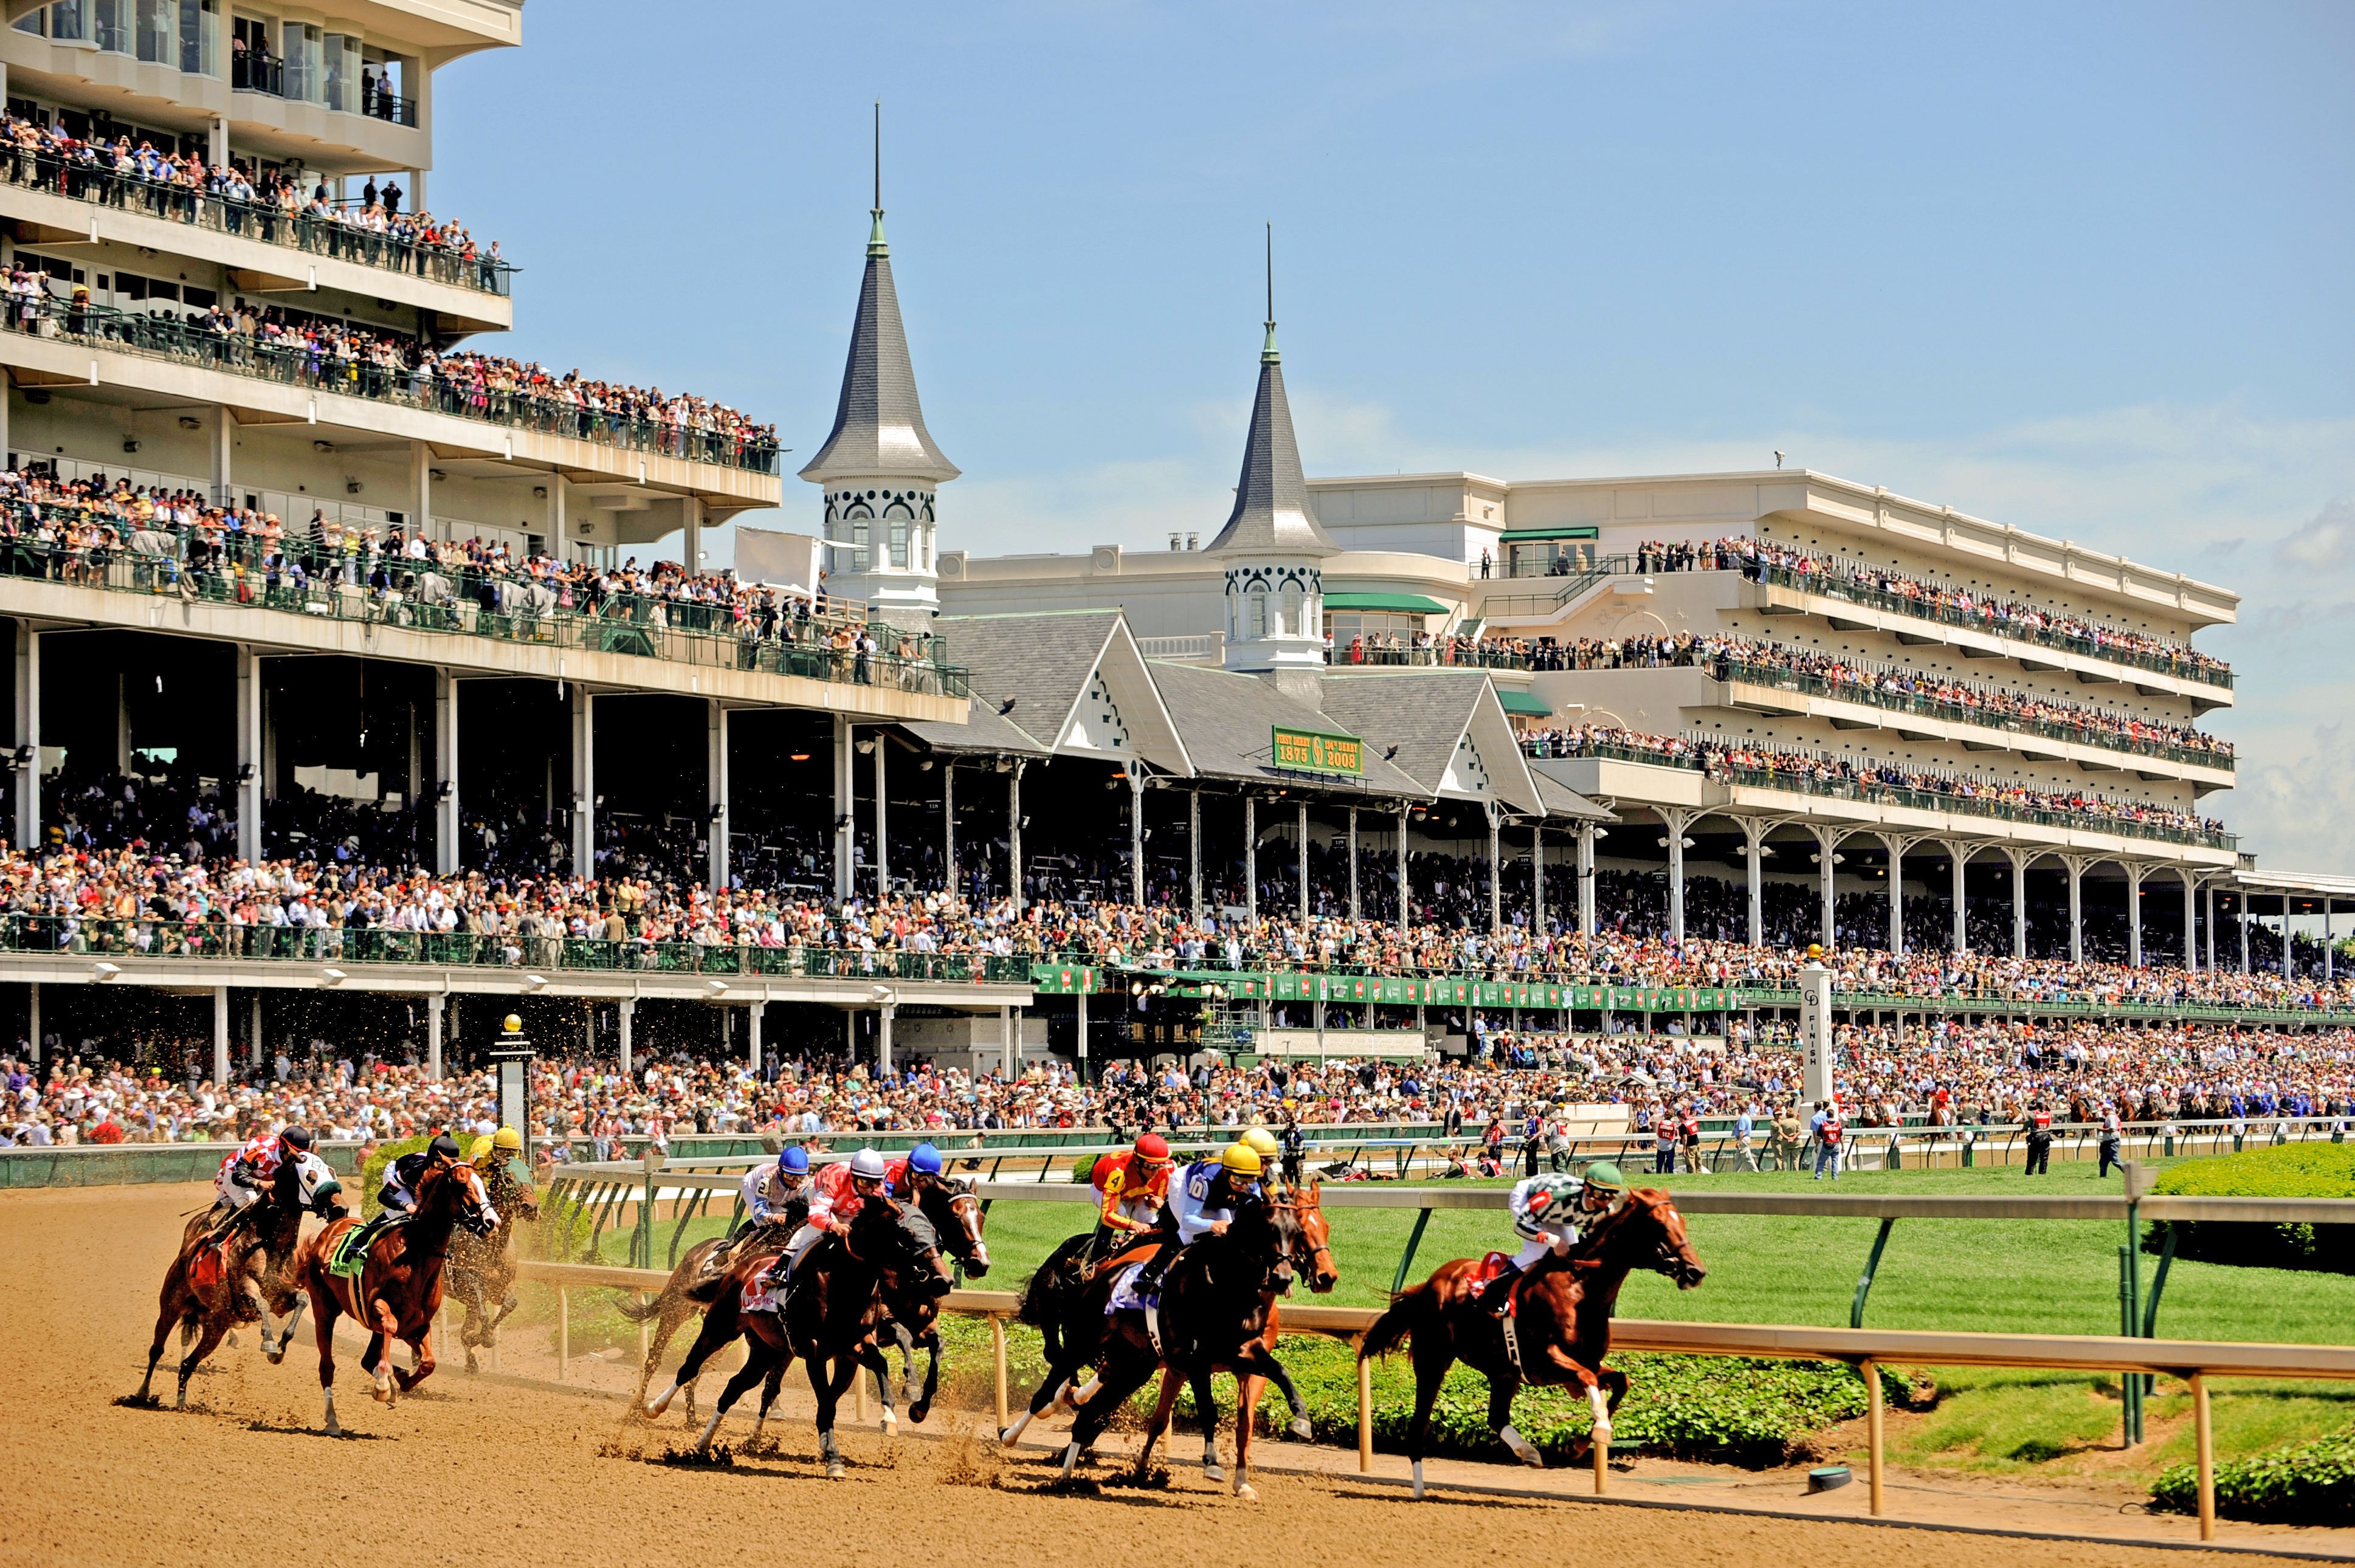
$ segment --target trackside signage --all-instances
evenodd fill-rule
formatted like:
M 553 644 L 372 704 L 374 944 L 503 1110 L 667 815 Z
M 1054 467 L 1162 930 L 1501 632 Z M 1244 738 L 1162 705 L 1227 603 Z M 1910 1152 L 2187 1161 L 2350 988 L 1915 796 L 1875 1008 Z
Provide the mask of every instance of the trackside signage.
M 1332 775 L 1362 776 L 1362 741 L 1348 736 L 1272 726 L 1273 765 L 1279 769 Z

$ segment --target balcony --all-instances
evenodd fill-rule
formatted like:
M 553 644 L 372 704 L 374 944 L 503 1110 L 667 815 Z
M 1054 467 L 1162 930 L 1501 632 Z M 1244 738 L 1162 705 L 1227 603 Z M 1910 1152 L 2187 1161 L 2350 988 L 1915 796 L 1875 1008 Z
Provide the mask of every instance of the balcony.
M 1952 628 L 2227 691 L 2234 689 L 2234 675 L 2228 666 L 2182 650 L 2164 652 L 2136 648 L 1998 616 L 1991 607 L 1969 610 L 1885 589 L 1832 571 L 1801 571 L 1760 561 L 1744 564 L 1743 576 L 1753 580 Z
M 347 93 L 342 83 L 332 78 L 326 83 L 325 108 L 356 114 L 413 129 L 419 125 L 418 102 L 414 98 L 402 98 L 386 90 L 372 77 L 365 79 L 359 90 Z M 288 91 L 290 73 L 282 58 L 240 51 L 234 55 L 231 64 L 231 90 L 249 91 L 277 98 L 311 101 L 297 79 L 294 91 Z
M 778 474 L 780 450 L 772 440 L 588 408 L 567 401 L 422 375 L 405 366 L 340 356 L 330 347 L 284 345 L 213 328 L 197 319 L 168 314 L 137 314 L 102 306 L 78 307 L 48 297 L 36 302 L 33 335 L 217 372 L 528 432 L 771 477 Z
M 65 158 L 51 152 L 0 147 L 0 183 L 59 196 L 95 207 L 140 215 L 327 260 L 339 260 L 506 298 L 510 297 L 515 268 L 507 262 L 419 245 L 329 219 L 284 212 L 274 206 L 229 200 L 192 188 L 147 180 L 137 174 Z
M 1728 793 L 1713 802 L 1687 789 L 1677 803 L 1731 805 L 1731 789 L 1750 789 L 2083 832 L 2094 832 L 2224 852 L 2236 850 L 2237 836 L 2185 815 L 2089 796 L 2075 806 L 2044 803 L 2024 786 L 1958 775 L 1915 775 L 1902 784 L 1857 775 L 1837 758 L 1794 753 L 1771 753 L 1765 765 L 1736 763 L 1727 754 L 1724 736 L 1598 738 L 1539 735 L 1525 739 L 1523 753 L 1536 761 L 1593 758 L 1675 770 L 1723 787 Z M 1617 791 L 1625 802 L 1641 798 Z
M 623 594 L 589 611 L 560 608 L 555 590 L 530 578 L 438 566 L 430 569 L 388 556 L 314 555 L 307 541 L 151 528 L 71 545 L 57 541 L 89 517 L 80 509 L 16 500 L 0 517 L 0 610 L 36 620 L 77 621 L 204 636 L 200 611 L 250 612 L 284 620 L 276 635 L 245 625 L 243 640 L 308 651 L 403 658 L 379 633 L 397 633 L 413 662 L 464 667 L 471 673 L 563 674 L 565 652 L 607 656 L 570 670 L 576 680 L 720 694 L 716 682 L 675 672 L 727 672 L 744 697 L 758 700 L 762 674 L 960 702 L 949 714 L 911 710 L 906 716 L 958 719 L 971 686 L 967 671 L 945 662 L 946 646 L 937 638 L 918 639 L 914 656 L 856 653 L 845 645 L 856 623 L 841 614 L 783 620 L 777 633 L 764 637 L 736 630 L 729 607 Z M 640 661 L 674 668 L 633 678 L 630 667 Z M 42 584 L 41 603 L 16 589 L 18 584 Z M 85 596 L 120 601 L 116 609 L 91 607 Z M 502 648 L 530 652 L 528 662 L 500 656 Z
M 2203 747 L 2124 732 L 2098 722 L 2100 715 L 2088 709 L 2086 719 L 2075 723 L 2006 713 L 1999 708 L 1975 706 L 1919 694 L 1887 690 L 1865 681 L 1835 682 L 1768 662 L 1722 655 L 1708 662 L 1706 668 L 1713 679 L 1922 717 L 1942 724 L 1993 731 L 2007 736 L 2029 736 L 2126 755 L 2157 758 L 2222 773 L 2225 788 L 2235 767 L 2233 753 L 2222 744 Z M 2013 744 L 2007 749 L 2029 749 Z

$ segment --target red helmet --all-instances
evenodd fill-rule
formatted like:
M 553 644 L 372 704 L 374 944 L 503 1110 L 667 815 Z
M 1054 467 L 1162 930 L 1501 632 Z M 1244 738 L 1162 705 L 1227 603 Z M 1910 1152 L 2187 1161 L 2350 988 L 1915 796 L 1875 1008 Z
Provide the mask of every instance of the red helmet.
M 1134 1147 L 1134 1152 L 1138 1158 L 1150 1161 L 1167 1161 L 1171 1156 L 1170 1147 L 1163 1137 L 1156 1133 L 1146 1132 L 1138 1138 Z

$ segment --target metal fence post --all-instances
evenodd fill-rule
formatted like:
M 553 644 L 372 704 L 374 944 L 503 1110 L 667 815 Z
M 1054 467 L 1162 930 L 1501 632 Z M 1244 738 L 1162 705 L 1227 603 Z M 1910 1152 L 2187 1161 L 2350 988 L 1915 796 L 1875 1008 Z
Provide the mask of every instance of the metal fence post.
M 1852 1302 L 1849 1327 L 1853 1329 L 1861 1329 L 1866 1302 L 1895 1222 L 1892 1217 L 1882 1219 L 1866 1266 L 1858 1284 Z

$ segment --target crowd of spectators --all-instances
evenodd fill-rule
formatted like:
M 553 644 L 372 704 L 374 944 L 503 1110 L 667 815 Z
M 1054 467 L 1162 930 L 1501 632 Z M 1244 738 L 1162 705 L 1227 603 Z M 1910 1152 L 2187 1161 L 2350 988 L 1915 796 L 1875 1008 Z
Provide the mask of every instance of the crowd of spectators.
M 1902 793 L 1936 796 L 2086 820 L 2086 825 L 2133 824 L 2200 838 L 2221 837 L 2226 831 L 2222 821 L 2150 803 L 2117 800 L 2086 791 L 2038 789 L 2022 782 L 1839 757 L 1829 753 L 1783 748 L 1720 736 L 1663 736 L 1598 723 L 1531 729 L 1522 737 L 1525 753 L 1538 758 L 1606 757 L 1696 769 L 1719 781 L 1869 799 L 1900 799 Z

